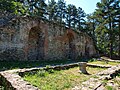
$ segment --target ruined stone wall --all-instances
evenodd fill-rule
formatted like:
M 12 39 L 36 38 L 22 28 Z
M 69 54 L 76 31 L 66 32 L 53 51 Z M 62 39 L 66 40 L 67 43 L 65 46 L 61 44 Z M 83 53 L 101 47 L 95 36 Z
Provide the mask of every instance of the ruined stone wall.
M 26 17 L 18 17 L 8 22 L 10 23 L 5 26 L 1 26 L 0 29 L 0 60 L 47 60 L 74 59 L 74 60 L 78 58 L 79 57 L 87 56 L 88 57 L 94 56 L 96 53 L 96 51 L 94 47 L 92 39 L 87 35 L 87 34 L 76 31 L 74 31 L 63 26 L 61 27 L 58 25 L 54 23 L 42 20 L 40 18 Z

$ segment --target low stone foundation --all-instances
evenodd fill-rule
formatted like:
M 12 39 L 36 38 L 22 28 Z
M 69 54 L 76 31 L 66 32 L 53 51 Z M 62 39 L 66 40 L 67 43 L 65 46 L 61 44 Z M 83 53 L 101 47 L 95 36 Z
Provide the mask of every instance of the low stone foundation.
M 110 80 L 114 78 L 119 72 L 120 74 L 120 65 L 116 65 L 118 66 L 113 66 L 110 68 L 108 68 L 108 69 L 101 72 L 97 74 L 96 75 L 94 79 L 94 77 L 89 79 L 89 80 L 86 81 L 82 83 L 83 84 L 79 86 L 74 86 L 76 87 L 71 90 L 104 90 L 106 89 L 102 86 L 104 86 L 104 80 Z M 75 88 L 77 87 L 77 89 Z
M 114 60 L 107 57 L 101 57 L 102 60 L 109 62 L 120 62 L 120 60 Z
M 15 72 L 6 71 L 4 72 L 0 72 L 1 82 L 2 86 L 4 86 L 4 89 L 7 90 L 38 90 L 38 88 L 31 85 L 22 79 L 21 76 L 20 76 L 16 74 L 15 73 Z
M 0 82 L 1 80 L 0 84 L 2 84 L 5 88 L 5 90 L 40 90 L 36 87 L 31 85 L 27 82 L 22 79 L 22 75 L 23 76 L 27 73 L 31 72 L 35 72 L 41 69 L 47 70 L 51 69 L 56 70 L 63 70 L 71 68 L 76 67 L 80 64 L 78 63 L 75 63 L 71 64 L 61 65 L 46 67 L 36 68 L 24 69 L 20 69 L 12 70 L 4 71 L 0 72 Z M 115 66 L 108 69 L 104 71 L 97 74 L 96 77 L 98 78 L 92 78 L 89 80 L 83 83 L 82 84 L 82 85 L 78 90 L 95 90 L 93 89 L 98 90 L 94 88 L 96 88 L 100 87 L 103 83 L 101 81 L 106 79 L 110 79 L 120 71 L 120 65 L 116 66 Z M 95 64 L 92 66 L 92 64 L 87 64 L 87 66 L 88 66 L 95 67 Z M 103 67 L 104 66 L 98 65 L 96 65 L 96 67 Z M 107 66 L 106 68 L 108 68 Z M 74 89 L 76 90 L 78 89 Z

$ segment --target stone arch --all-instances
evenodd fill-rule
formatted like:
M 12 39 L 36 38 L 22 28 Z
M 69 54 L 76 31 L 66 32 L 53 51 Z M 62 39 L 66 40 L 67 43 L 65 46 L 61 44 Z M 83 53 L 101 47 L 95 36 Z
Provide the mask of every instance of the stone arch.
M 89 48 L 89 42 L 90 41 L 86 40 L 85 45 L 85 57 L 89 58 L 90 54 L 89 53 L 90 46 Z
M 85 44 L 85 57 L 87 57 L 88 59 L 89 55 L 89 46 L 88 48 Z
M 75 59 L 76 55 L 75 57 L 76 52 L 75 54 L 76 49 L 74 40 L 75 38 L 73 34 L 69 32 L 67 33 L 68 43 L 68 48 L 66 52 L 66 54 L 67 58 L 72 60 Z
M 44 34 L 39 27 L 35 26 L 37 27 L 32 27 L 29 32 L 28 39 L 28 48 L 29 46 L 28 55 L 28 60 L 43 60 L 44 58 L 44 49 L 45 35 Z

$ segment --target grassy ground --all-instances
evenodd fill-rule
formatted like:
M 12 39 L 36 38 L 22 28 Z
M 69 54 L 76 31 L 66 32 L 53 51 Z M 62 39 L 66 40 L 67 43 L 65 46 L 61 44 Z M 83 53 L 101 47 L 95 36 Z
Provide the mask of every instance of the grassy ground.
M 91 75 L 85 75 L 78 72 L 80 70 L 77 68 L 73 68 L 68 70 L 54 71 L 47 72 L 45 71 L 40 71 L 37 73 L 33 75 L 32 74 L 28 75 L 27 75 L 23 78 L 28 81 L 32 84 L 38 87 L 42 90 L 66 90 L 66 89 L 68 90 L 75 86 L 76 85 L 80 85 L 80 83 L 87 80 L 91 77 L 93 76 Z M 48 62 L 44 61 L 9 61 L 11 62 L 4 61 L 0 61 L 0 71 L 3 70 L 13 69 L 20 68 L 27 68 L 36 67 L 40 67 L 48 65 L 59 65 L 72 63 L 79 62 L 82 60 L 78 61 L 72 61 L 64 60 L 60 60 L 58 61 L 46 61 Z M 116 65 L 120 64 L 120 63 L 113 62 L 109 62 L 107 63 L 104 61 L 91 61 L 93 62 L 88 62 L 94 64 L 111 65 Z M 100 68 L 95 68 L 87 67 L 87 70 L 90 74 L 94 74 L 104 69 Z M 3 87 L 0 87 L 0 90 L 2 90 Z M 116 82 L 118 82 L 117 80 L 116 78 Z M 109 86 L 106 88 L 110 88 Z M 120 76 L 119 77 L 120 79 Z M 114 81 L 115 83 L 115 80 Z
M 100 61 L 91 61 L 93 62 L 89 62 L 87 63 L 95 64 L 108 65 L 114 65 L 112 66 L 116 65 L 120 64 L 120 63 L 116 62 L 112 62 Z
M 75 61 L 62 60 L 58 60 L 56 61 L 0 61 L 0 71 L 3 70 L 13 69 L 22 68 L 27 68 L 36 67 L 40 67 L 48 65 L 52 66 L 53 65 L 60 65 L 65 64 L 74 63 L 82 61 L 83 60 Z M 120 64 L 120 63 L 113 62 L 109 62 L 107 63 L 104 61 L 95 61 L 97 60 L 90 62 L 87 63 L 97 64 L 108 65 L 115 65 Z M 89 59 L 88 61 L 90 61 Z
M 25 68 L 38 67 L 42 67 L 48 65 L 52 65 L 50 66 L 55 65 L 59 65 L 71 63 L 75 62 L 77 61 L 60 60 L 58 61 L 0 61 L 0 71 L 3 70 L 14 69 L 21 68 Z
M 87 67 L 88 74 L 89 73 L 92 75 L 86 75 L 79 72 L 79 68 L 77 67 L 73 68 L 66 70 L 56 71 L 50 70 L 52 71 L 39 71 L 35 74 L 28 74 L 24 76 L 24 80 L 28 81 L 33 85 L 38 87 L 39 89 L 44 90 L 72 90 L 70 89 L 77 85 L 80 85 L 81 83 L 82 82 L 88 80 L 89 78 L 95 76 L 92 74 L 94 74 L 103 70 L 105 69 L 99 68 L 95 68 Z

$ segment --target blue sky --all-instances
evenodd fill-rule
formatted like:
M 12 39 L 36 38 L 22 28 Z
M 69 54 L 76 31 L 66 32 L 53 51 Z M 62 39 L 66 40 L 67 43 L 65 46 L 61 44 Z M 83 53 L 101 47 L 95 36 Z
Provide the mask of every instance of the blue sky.
M 96 8 L 96 3 L 102 1 L 100 0 L 65 0 L 67 4 L 72 4 L 76 6 L 76 7 L 80 7 L 86 12 L 84 13 L 90 14 L 88 13 L 93 13 Z M 56 0 L 56 1 L 57 1 L 58 0 Z
M 100 0 L 65 0 L 67 4 L 73 4 L 77 7 L 81 7 L 85 12 L 86 13 L 88 14 L 94 12 L 94 11 L 96 8 L 96 3 L 102 1 Z
M 85 12 L 87 14 L 93 13 L 95 11 L 97 2 L 100 2 L 102 0 L 63 0 L 67 3 L 65 4 L 72 4 L 76 6 L 77 7 L 81 7 Z M 57 2 L 59 0 L 54 0 Z M 45 1 L 47 2 L 48 0 Z

